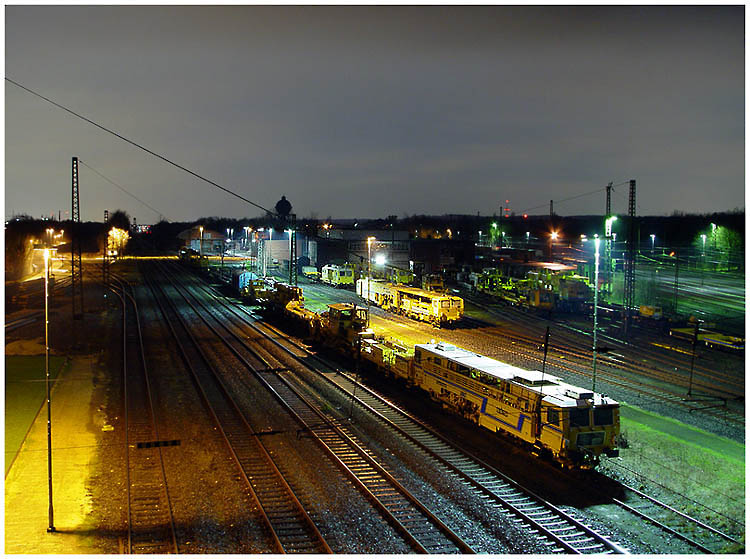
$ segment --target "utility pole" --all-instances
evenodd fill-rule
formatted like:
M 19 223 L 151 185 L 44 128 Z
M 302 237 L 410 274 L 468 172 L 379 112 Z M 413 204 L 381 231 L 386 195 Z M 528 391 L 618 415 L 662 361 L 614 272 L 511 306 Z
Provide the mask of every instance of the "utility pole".
M 290 214 L 289 226 L 290 228 L 290 258 L 289 281 L 290 285 L 297 286 L 298 284 L 297 265 L 297 254 L 296 231 L 297 227 L 296 220 L 296 214 Z
M 597 332 L 598 326 L 597 322 L 598 312 L 598 302 L 599 266 L 599 248 L 600 240 L 597 236 L 595 239 L 595 276 L 593 320 L 593 347 L 592 370 L 592 391 L 596 392 L 596 375 L 597 353 Z
M 44 248 L 45 278 L 45 370 L 47 410 L 47 449 L 48 471 L 48 495 L 49 499 L 48 508 L 48 525 L 47 532 L 55 532 L 54 520 L 53 501 L 52 464 L 51 403 L 51 393 L 49 367 L 49 333 L 48 329 L 49 321 L 49 248 Z
M 550 328 L 551 327 L 547 326 L 546 330 L 544 346 L 544 351 L 541 375 L 540 397 L 539 406 L 538 419 L 537 436 L 541 435 L 542 425 L 542 402 L 544 398 L 543 388 L 544 384 L 544 376 L 545 370 L 548 351 Z
M 692 350 L 690 371 L 689 378 L 689 382 L 687 396 L 692 398 L 692 387 L 694 364 L 695 356 L 698 337 L 699 325 L 700 321 L 696 320 L 694 328 L 694 332 L 692 342 Z
M 628 338 L 631 319 L 631 313 L 635 303 L 635 275 L 636 253 L 636 220 L 635 216 L 636 208 L 636 180 L 630 180 L 628 235 L 626 255 L 624 266 L 624 294 L 623 298 L 624 316 L 623 326 L 624 328 L 624 339 Z
M 609 217 L 611 214 L 611 192 L 613 184 L 612 182 L 609 182 L 606 188 L 606 208 L 605 217 Z
M 83 288 L 81 246 L 82 242 L 81 237 L 79 198 L 79 181 L 78 158 L 73 156 L 72 161 L 72 198 L 71 267 L 72 295 L 72 315 L 74 320 L 82 319 L 84 311 L 83 304 Z
M 110 263 L 109 260 L 109 246 L 108 248 L 109 235 L 107 230 L 107 226 L 109 219 L 109 214 L 108 209 L 104 209 L 104 214 L 105 234 L 103 252 L 103 264 L 102 268 L 103 272 L 103 283 L 105 287 L 105 298 L 106 296 L 106 286 L 108 286 L 109 282 Z
M 675 267 L 674 284 L 673 307 L 673 313 L 677 314 L 678 289 L 678 281 L 679 261 L 679 257 L 678 252 L 675 248 L 674 255 L 675 253 Z
M 605 275 L 604 282 L 606 286 L 606 292 L 608 300 L 611 293 L 612 271 L 612 266 L 611 253 L 612 249 L 611 226 L 611 221 L 607 221 L 612 217 L 611 210 L 611 194 L 613 183 L 609 182 L 606 188 L 606 198 L 605 219 L 605 223 L 608 223 L 609 230 L 605 232 L 605 242 L 604 253 Z

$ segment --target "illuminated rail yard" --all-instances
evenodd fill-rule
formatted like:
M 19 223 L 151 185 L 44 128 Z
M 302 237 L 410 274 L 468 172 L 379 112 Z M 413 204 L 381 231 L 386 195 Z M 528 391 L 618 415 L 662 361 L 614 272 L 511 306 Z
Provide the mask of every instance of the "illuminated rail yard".
M 745 230 L 742 119 L 743 7 L 319 6 L 13 6 L 6 9 L 6 219 L 5 552 L 9 554 L 707 554 L 745 551 Z

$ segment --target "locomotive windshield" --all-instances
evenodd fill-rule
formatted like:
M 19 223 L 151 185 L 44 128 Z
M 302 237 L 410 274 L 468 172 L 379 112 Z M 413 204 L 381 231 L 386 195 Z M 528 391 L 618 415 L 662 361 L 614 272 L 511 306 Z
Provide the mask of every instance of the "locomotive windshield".
M 589 427 L 589 412 L 588 408 L 571 408 L 569 411 L 571 426 L 580 427 Z
M 609 407 L 604 408 L 594 408 L 594 425 L 601 426 L 608 425 L 612 425 L 614 422 L 614 417 L 613 408 Z

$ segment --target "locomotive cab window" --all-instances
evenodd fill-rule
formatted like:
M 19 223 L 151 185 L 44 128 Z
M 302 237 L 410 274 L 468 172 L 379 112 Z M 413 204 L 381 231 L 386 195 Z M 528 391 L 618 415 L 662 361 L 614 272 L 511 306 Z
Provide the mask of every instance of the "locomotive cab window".
M 548 409 L 547 414 L 547 420 L 549 424 L 555 425 L 559 425 L 559 418 L 560 414 L 559 410 L 555 409 Z
M 569 411 L 571 426 L 582 427 L 588 427 L 590 422 L 589 421 L 589 412 L 588 408 L 571 408 Z
M 419 350 L 415 350 L 414 359 L 417 363 L 421 362 L 421 351 Z
M 437 365 L 441 365 L 442 363 L 442 362 L 441 358 L 435 357 L 434 359 L 434 363 Z
M 614 419 L 613 408 L 594 408 L 594 425 L 601 426 L 607 425 L 611 425 L 614 423 Z

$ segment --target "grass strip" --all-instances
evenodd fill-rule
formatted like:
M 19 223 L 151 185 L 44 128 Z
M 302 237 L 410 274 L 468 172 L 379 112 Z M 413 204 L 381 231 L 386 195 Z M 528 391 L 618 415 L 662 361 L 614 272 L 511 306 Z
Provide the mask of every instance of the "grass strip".
M 5 475 L 9 469 L 46 397 L 45 372 L 45 356 L 5 356 Z M 58 356 L 50 356 L 50 377 L 53 381 L 61 371 L 66 359 Z
M 629 447 L 620 450 L 621 465 L 643 474 L 645 484 L 649 480 L 688 499 L 681 510 L 687 514 L 707 519 L 708 523 L 732 533 L 738 533 L 738 523 L 744 523 L 745 513 L 745 445 L 701 430 L 670 418 L 666 418 L 628 405 L 621 405 L 621 431 Z M 664 498 L 669 502 L 676 496 L 671 495 Z

